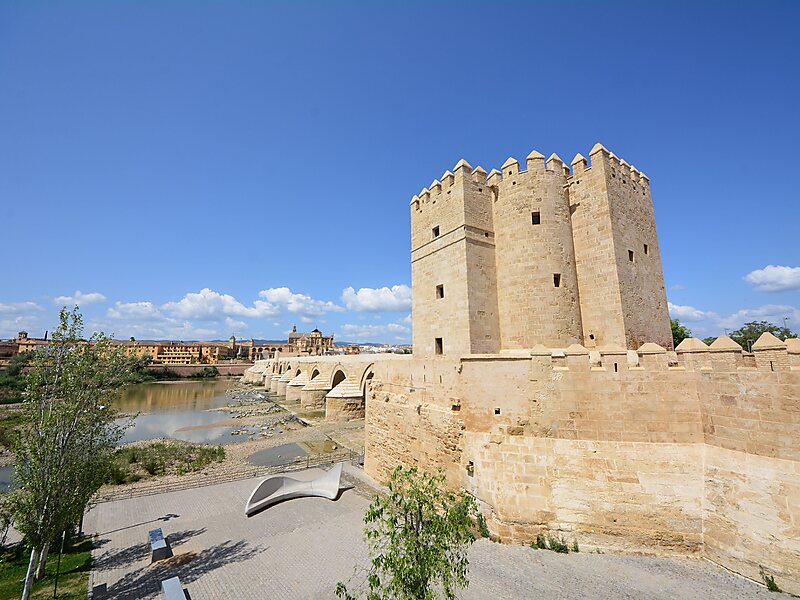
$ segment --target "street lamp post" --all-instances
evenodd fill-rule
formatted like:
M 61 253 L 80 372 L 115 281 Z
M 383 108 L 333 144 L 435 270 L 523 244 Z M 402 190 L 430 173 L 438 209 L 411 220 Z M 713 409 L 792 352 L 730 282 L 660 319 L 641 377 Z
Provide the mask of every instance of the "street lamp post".
M 62 537 L 60 550 L 57 563 L 57 568 L 55 576 L 54 587 L 53 599 L 55 600 L 57 597 L 57 588 L 60 569 L 60 565 L 61 559 L 64 549 L 65 540 L 66 534 L 66 529 L 62 532 Z

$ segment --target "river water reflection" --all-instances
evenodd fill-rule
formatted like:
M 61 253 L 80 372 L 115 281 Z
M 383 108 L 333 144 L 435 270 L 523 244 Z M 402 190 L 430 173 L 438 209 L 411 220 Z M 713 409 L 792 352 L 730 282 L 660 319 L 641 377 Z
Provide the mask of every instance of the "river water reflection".
M 240 439 L 230 434 L 234 427 L 228 422 L 230 414 L 223 411 L 209 411 L 208 409 L 226 406 L 231 400 L 224 394 L 236 384 L 230 380 L 219 379 L 210 381 L 174 382 L 157 382 L 134 385 L 125 389 L 116 405 L 117 409 L 127 414 L 142 413 L 136 417 L 134 426 L 125 433 L 121 443 L 168 437 L 194 442 L 227 443 Z M 219 426 L 212 425 L 219 422 Z

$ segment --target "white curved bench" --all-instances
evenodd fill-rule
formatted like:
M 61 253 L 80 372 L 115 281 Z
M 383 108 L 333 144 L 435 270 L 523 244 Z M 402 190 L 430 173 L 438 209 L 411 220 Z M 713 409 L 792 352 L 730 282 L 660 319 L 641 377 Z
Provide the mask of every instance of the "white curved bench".
M 301 481 L 287 476 L 279 475 L 270 476 L 259 483 L 250 496 L 245 507 L 245 513 L 248 517 L 261 510 L 281 501 L 294 498 L 315 496 L 334 500 L 339 492 L 340 480 L 342 469 L 344 463 L 338 463 L 329 471 L 312 481 Z

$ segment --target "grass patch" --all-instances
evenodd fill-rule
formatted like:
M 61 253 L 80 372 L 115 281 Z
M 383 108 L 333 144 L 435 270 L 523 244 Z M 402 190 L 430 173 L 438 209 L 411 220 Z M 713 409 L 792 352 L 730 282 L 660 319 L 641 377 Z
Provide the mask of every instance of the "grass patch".
M 176 441 L 168 442 L 156 442 L 146 445 L 122 448 L 116 451 L 107 484 L 117 485 L 135 482 L 141 480 L 170 474 L 181 475 L 201 470 L 211 463 L 224 461 L 225 451 L 223 446 L 212 446 Z
M 91 565 L 91 540 L 75 540 L 66 544 L 61 559 L 58 583 L 58 600 L 72 600 L 85 599 L 87 594 L 88 576 Z M 12 547 L 0 550 L 0 598 L 20 598 L 29 560 L 29 553 L 22 544 L 17 544 Z M 53 543 L 43 579 L 34 585 L 32 598 L 40 600 L 53 597 L 53 591 L 60 541 Z

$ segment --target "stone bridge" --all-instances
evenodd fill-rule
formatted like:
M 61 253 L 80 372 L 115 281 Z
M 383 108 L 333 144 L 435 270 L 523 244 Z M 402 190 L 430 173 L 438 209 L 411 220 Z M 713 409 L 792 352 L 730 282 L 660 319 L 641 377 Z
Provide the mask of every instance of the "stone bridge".
M 325 408 L 326 420 L 340 421 L 363 418 L 365 414 L 365 400 L 370 382 L 374 375 L 376 363 L 401 358 L 395 355 L 378 355 L 339 356 L 313 356 L 278 358 L 258 361 L 244 373 L 244 382 L 264 385 L 270 392 L 285 397 L 287 402 L 299 401 L 304 408 Z

